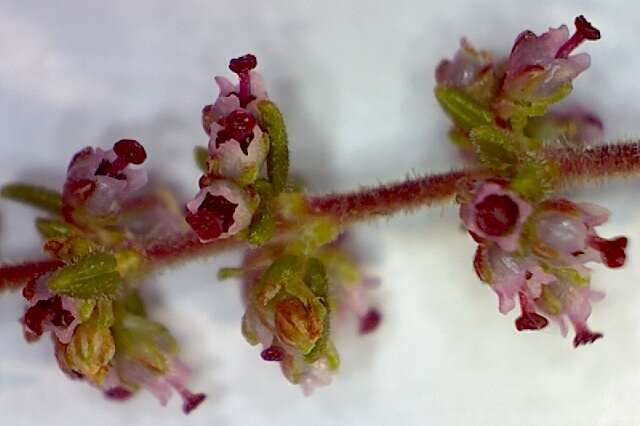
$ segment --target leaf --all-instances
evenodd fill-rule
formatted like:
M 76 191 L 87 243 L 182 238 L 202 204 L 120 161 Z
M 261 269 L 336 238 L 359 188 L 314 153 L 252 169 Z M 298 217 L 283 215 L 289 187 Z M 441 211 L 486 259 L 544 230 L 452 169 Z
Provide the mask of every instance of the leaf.
M 85 299 L 104 297 L 113 297 L 120 286 L 122 279 L 120 275 L 117 271 L 117 262 L 115 256 L 105 253 L 95 253 L 81 258 L 77 263 L 67 266 L 53 274 L 48 283 L 48 287 L 52 292 L 76 298 Z
M 33 185 L 20 183 L 6 184 L 0 192 L 3 197 L 26 204 L 39 209 L 58 215 L 61 213 L 62 205 L 62 197 L 59 192 Z
M 273 191 L 270 183 L 263 179 L 258 179 L 255 184 L 255 189 L 260 197 L 260 203 L 253 217 L 252 223 L 249 228 L 248 240 L 251 244 L 259 246 L 264 244 L 272 238 L 275 226 L 275 222 L 273 216 L 272 207 Z
M 276 105 L 272 102 L 267 100 L 260 100 L 257 104 L 257 108 L 260 113 L 260 123 L 267 131 L 271 144 L 267 160 L 267 170 L 269 178 L 271 182 L 274 195 L 279 194 L 286 187 L 288 180 L 289 160 L 288 139 L 286 129 L 283 117 Z
M 452 119 L 457 125 L 468 131 L 476 127 L 493 124 L 494 119 L 492 113 L 484 106 L 460 90 L 441 86 L 435 89 L 435 96 L 443 109 Z

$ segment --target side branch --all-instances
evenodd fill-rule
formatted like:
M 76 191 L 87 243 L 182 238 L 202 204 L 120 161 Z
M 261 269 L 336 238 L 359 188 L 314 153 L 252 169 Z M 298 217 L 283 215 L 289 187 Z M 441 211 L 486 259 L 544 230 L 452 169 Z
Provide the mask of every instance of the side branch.
M 567 148 L 550 153 L 551 157 L 558 162 L 564 179 L 569 180 L 593 180 L 602 178 L 631 176 L 640 173 L 640 141 L 616 144 L 608 144 L 585 148 L 579 147 Z
M 429 175 L 392 184 L 369 188 L 344 194 L 332 194 L 320 196 L 313 196 L 308 199 L 314 213 L 331 216 L 339 220 L 343 225 L 384 215 L 389 215 L 402 211 L 410 211 L 420 207 L 426 207 L 449 200 L 455 195 L 458 182 L 462 179 L 477 178 L 488 175 L 487 169 L 456 170 L 445 174 Z

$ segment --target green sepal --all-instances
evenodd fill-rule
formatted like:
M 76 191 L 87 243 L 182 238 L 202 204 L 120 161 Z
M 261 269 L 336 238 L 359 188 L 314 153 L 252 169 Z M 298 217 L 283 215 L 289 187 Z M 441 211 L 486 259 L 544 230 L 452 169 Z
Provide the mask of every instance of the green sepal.
M 36 226 L 41 235 L 46 239 L 53 238 L 61 237 L 65 237 L 71 235 L 73 231 L 73 227 L 67 223 L 60 220 L 53 219 L 37 218 L 36 221 Z
M 271 182 L 274 195 L 278 194 L 286 187 L 288 180 L 289 160 L 288 139 L 285 125 L 283 117 L 280 111 L 273 102 L 266 100 L 260 100 L 257 104 L 257 108 L 260 114 L 260 123 L 266 130 L 269 136 L 270 144 L 270 148 L 267 160 L 267 170 L 269 178 Z
M 435 95 L 442 108 L 458 126 L 467 131 L 480 126 L 490 125 L 494 120 L 493 115 L 490 110 L 460 90 L 442 86 L 438 86 L 435 91 Z
M 55 191 L 37 186 L 28 184 L 16 183 L 5 185 L 0 192 L 3 197 L 14 200 L 51 213 L 57 215 L 61 214 L 62 204 L 62 198 L 61 194 Z
M 325 266 L 320 260 L 314 257 L 310 257 L 307 262 L 307 267 L 304 279 L 304 281 L 307 286 L 316 296 L 326 298 L 328 294 L 328 280 Z
M 120 274 L 116 271 L 117 265 L 116 259 L 113 255 L 105 253 L 94 253 L 79 259 L 77 263 L 65 267 L 59 270 L 52 275 L 48 282 L 48 287 L 52 292 L 76 298 L 85 299 L 104 297 L 113 297 L 120 286 L 122 281 Z
M 515 169 L 519 161 L 519 147 L 512 133 L 498 128 L 494 126 L 480 126 L 472 130 L 469 135 L 481 163 L 486 166 L 494 170 L 504 173 L 510 173 Z
M 208 152 L 207 148 L 200 146 L 196 146 L 194 149 L 194 158 L 195 162 L 198 167 L 203 173 L 209 173 L 208 166 Z
M 273 194 L 272 186 L 270 182 L 264 179 L 259 179 L 255 182 L 254 187 L 260 198 L 260 203 L 253 217 L 253 219 L 248 231 L 248 240 L 251 244 L 259 246 L 264 244 L 272 238 L 275 227 L 275 222 L 273 216 L 272 206 Z

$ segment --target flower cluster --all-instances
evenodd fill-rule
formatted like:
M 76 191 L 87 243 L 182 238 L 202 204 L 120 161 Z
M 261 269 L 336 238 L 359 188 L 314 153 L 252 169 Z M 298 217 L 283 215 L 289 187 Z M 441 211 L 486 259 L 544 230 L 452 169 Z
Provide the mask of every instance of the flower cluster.
M 256 210 L 267 208 L 273 191 L 273 178 L 270 167 L 271 182 L 259 177 L 270 152 L 270 147 L 274 144 L 276 151 L 280 149 L 283 125 L 275 104 L 269 101 L 260 74 L 253 69 L 258 65 L 255 56 L 248 54 L 230 61 L 229 68 L 238 75 L 239 83 L 234 85 L 224 77 L 215 77 L 220 92 L 214 104 L 205 106 L 202 112 L 202 123 L 209 140 L 204 173 L 199 183 L 200 191 L 187 205 L 186 220 L 196 233 L 202 242 L 209 242 L 219 238 L 227 238 L 249 228 Z M 270 163 L 274 162 L 272 155 Z
M 566 320 L 575 328 L 574 346 L 577 346 L 597 340 L 603 334 L 591 332 L 586 323 L 591 311 L 591 302 L 602 298 L 604 294 L 590 289 L 590 269 L 585 265 L 590 262 L 602 263 L 611 268 L 618 268 L 624 265 L 627 238 L 619 237 L 609 240 L 601 238 L 594 229 L 607 221 L 609 214 L 607 210 L 594 204 L 576 203 L 560 198 L 550 198 L 535 204 L 530 203 L 510 189 L 508 181 L 490 179 L 473 183 L 471 191 L 460 191 L 460 214 L 464 225 L 478 244 L 473 264 L 478 277 L 491 286 L 498 296 L 500 313 L 506 314 L 514 308 L 516 299 L 520 302 L 521 314 L 515 322 L 517 330 L 532 330 L 544 328 L 548 323 L 547 316 L 560 325 L 563 336 L 567 333 Z
M 177 345 L 165 327 L 147 318 L 142 301 L 135 290 L 136 279 L 144 267 L 144 259 L 135 244 L 157 234 L 157 226 L 176 230 L 184 219 L 170 207 L 174 202 L 160 194 L 140 196 L 136 193 L 146 182 L 146 171 L 130 166 L 142 164 L 146 158 L 146 151 L 136 140 L 120 140 L 111 150 L 105 151 L 99 148 L 85 148 L 74 156 L 69 166 L 59 209 L 53 217 L 38 219 L 37 226 L 45 240 L 43 248 L 57 262 L 53 271 L 33 277 L 22 290 L 27 306 L 22 321 L 25 337 L 30 342 L 37 341 L 45 332 L 51 334 L 59 367 L 72 378 L 84 380 L 102 390 L 109 398 L 126 399 L 143 386 L 155 394 L 164 406 L 174 389 L 184 400 L 183 410 L 188 413 L 204 400 L 204 394 L 193 394 L 185 387 L 191 373 L 177 357 Z M 139 227 L 140 218 L 154 222 L 155 227 Z
M 602 298 L 603 294 L 590 289 L 590 270 L 585 264 L 598 261 L 612 268 L 624 266 L 627 238 L 602 239 L 594 229 L 608 220 L 608 211 L 600 206 L 552 197 L 559 175 L 559 167 L 548 154 L 558 141 L 578 147 L 602 141 L 602 124 L 594 115 L 579 107 L 561 111 L 547 111 L 550 105 L 562 99 L 571 91 L 571 81 L 589 66 L 589 56 L 585 53 L 569 56 L 583 40 L 597 40 L 601 35 L 582 15 L 575 19 L 576 33 L 570 37 L 566 25 L 539 35 L 527 30 L 518 36 L 508 57 L 497 62 L 489 52 L 477 52 L 465 41 L 452 61 L 446 60 L 438 66 L 436 95 L 444 109 L 454 120 L 453 141 L 473 153 L 495 176 L 460 183 L 458 194 L 462 222 L 478 245 L 474 261 L 475 270 L 482 281 L 488 283 L 498 295 L 500 312 L 504 314 L 514 308 L 517 297 L 522 313 L 515 322 L 518 330 L 545 328 L 549 317 L 560 325 L 563 335 L 567 332 L 566 320 L 575 328 L 574 346 L 596 341 L 602 334 L 591 332 L 586 323 L 591 311 L 591 302 Z
M 242 323 L 242 331 L 245 338 L 252 345 L 262 344 L 261 358 L 269 362 L 279 362 L 283 374 L 291 383 L 300 385 L 305 395 L 311 394 L 314 388 L 330 384 L 332 375 L 339 367 L 339 357 L 330 336 L 331 324 L 344 324 L 346 316 L 352 315 L 358 318 L 360 334 L 370 333 L 376 329 L 381 319 L 381 313 L 371 305 L 370 291 L 377 286 L 377 280 L 364 276 L 351 256 L 342 246 L 342 239 L 317 249 L 314 256 L 308 256 L 291 254 L 291 247 L 275 244 L 270 244 L 248 252 L 241 268 L 223 270 L 223 275 L 240 275 L 243 280 L 244 296 L 246 308 Z

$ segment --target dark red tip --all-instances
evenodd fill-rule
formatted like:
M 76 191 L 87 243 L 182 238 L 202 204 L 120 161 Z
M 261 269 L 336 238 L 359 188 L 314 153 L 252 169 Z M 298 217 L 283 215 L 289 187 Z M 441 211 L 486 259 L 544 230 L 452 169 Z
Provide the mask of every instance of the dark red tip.
M 624 266 L 626 259 L 626 248 L 629 240 L 625 237 L 619 237 L 609 240 L 598 237 L 593 237 L 589 242 L 589 244 L 601 253 L 601 258 L 606 265 L 611 268 L 618 268 Z
M 116 142 L 113 148 L 117 156 L 124 159 L 127 163 L 132 164 L 138 165 L 144 163 L 147 157 L 146 152 L 144 148 L 140 143 L 135 140 L 129 139 L 123 139 L 117 142 Z
M 104 393 L 108 398 L 116 400 L 120 400 L 120 401 L 129 399 L 133 394 L 132 392 L 123 387 L 119 386 L 112 388 L 105 391 Z
M 576 17 L 574 23 L 575 24 L 577 33 L 580 33 L 584 39 L 589 40 L 597 40 L 601 38 L 600 31 L 596 28 L 582 15 Z
M 237 74 L 246 73 L 253 69 L 257 67 L 257 60 L 255 56 L 251 54 L 247 54 L 237 58 L 231 59 L 229 65 L 229 69 L 233 72 Z
M 519 215 L 519 209 L 517 205 L 510 196 L 506 195 L 491 194 L 476 205 L 476 224 L 480 230 L 490 236 L 497 237 L 507 235 L 516 225 Z
M 284 349 L 278 346 L 273 345 L 261 351 L 261 356 L 264 361 L 274 362 L 278 362 L 283 360 L 285 356 L 285 352 Z
M 195 409 L 206 399 L 206 395 L 203 393 L 196 394 L 191 394 L 187 396 L 183 395 L 184 401 L 182 408 L 184 413 L 188 414 Z
M 377 329 L 381 321 L 382 317 L 381 313 L 376 309 L 371 308 L 360 320 L 360 325 L 359 330 L 360 334 L 365 334 L 370 333 Z
M 576 347 L 592 343 L 599 339 L 603 337 L 603 333 L 594 333 L 588 330 L 583 330 L 578 332 L 577 332 L 573 342 L 574 347 Z
M 537 330 L 545 328 L 548 324 L 548 320 L 544 317 L 536 313 L 532 312 L 523 312 L 521 316 L 516 319 L 515 324 L 518 331 L 529 330 Z

